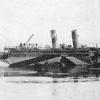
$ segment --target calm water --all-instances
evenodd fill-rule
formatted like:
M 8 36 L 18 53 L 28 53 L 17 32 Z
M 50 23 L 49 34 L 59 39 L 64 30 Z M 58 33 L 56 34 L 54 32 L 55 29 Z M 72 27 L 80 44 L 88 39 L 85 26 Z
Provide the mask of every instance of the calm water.
M 66 78 L 56 78 L 42 77 L 1 77 L 0 80 L 0 100 L 100 100 L 100 82 L 98 78 L 98 80 L 94 78 L 89 78 L 85 79 L 79 78 L 80 79 Z M 76 81 L 74 80 L 78 80 L 78 82 Z
M 79 77 L 78 79 L 68 78 L 59 78 L 41 77 L 27 77 L 23 76 L 19 77 L 3 77 L 2 74 L 3 72 L 8 71 L 12 71 L 12 69 L 6 68 L 1 68 L 0 66 L 0 76 L 1 74 L 0 81 L 0 100 L 100 100 L 100 78 L 97 79 L 93 77 L 83 78 Z

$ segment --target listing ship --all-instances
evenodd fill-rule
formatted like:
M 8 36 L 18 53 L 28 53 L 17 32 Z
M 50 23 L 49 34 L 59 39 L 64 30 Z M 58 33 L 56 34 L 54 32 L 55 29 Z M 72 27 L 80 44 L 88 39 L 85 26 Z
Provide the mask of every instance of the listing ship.
M 45 48 L 41 48 L 37 45 L 39 44 L 28 44 L 29 40 L 30 41 L 33 36 L 34 35 L 31 35 L 26 43 L 20 43 L 20 45 L 15 47 L 6 47 L 5 46 L 4 51 L 3 55 L 2 55 L 0 60 L 7 63 L 11 66 L 17 66 L 17 64 L 26 65 L 33 64 L 45 61 L 49 61 L 49 60 L 54 58 L 61 57 L 61 58 L 66 57 L 68 62 L 69 61 L 74 62 L 75 58 L 77 61 L 77 59 L 84 62 L 84 64 L 90 64 L 97 60 L 95 60 L 91 59 L 95 57 L 95 55 L 99 49 L 95 48 L 91 48 L 87 47 L 84 45 L 80 47 L 79 48 L 78 37 L 77 30 L 72 30 L 72 38 L 73 46 L 69 45 L 61 44 L 58 48 L 57 45 L 57 37 L 56 30 L 52 30 L 50 31 L 51 35 L 52 47 L 48 46 Z

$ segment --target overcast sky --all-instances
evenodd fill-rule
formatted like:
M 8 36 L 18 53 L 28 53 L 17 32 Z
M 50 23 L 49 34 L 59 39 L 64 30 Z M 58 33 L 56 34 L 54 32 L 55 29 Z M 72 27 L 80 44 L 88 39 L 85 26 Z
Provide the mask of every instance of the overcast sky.
M 6 45 L 17 45 L 21 42 L 26 42 L 30 35 L 33 34 L 34 34 L 34 36 L 31 41 L 32 42 L 36 42 L 43 45 L 46 44 L 50 44 L 51 46 L 50 30 L 52 29 L 56 29 L 57 34 L 58 38 L 58 43 L 63 43 L 70 44 L 72 43 L 71 38 L 71 30 L 73 29 L 77 29 L 77 33 L 79 34 L 79 40 L 80 44 L 85 43 L 85 44 L 90 43 L 100 43 L 100 0 L 0 0 L 0 49 L 1 49 Z

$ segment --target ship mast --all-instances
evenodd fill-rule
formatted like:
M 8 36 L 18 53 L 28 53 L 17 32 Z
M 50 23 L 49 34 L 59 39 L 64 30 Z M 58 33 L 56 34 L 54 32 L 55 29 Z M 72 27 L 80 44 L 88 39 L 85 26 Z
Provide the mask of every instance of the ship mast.
M 32 34 L 28 39 L 26 43 L 25 44 L 29 43 L 29 42 L 32 38 L 34 35 Z

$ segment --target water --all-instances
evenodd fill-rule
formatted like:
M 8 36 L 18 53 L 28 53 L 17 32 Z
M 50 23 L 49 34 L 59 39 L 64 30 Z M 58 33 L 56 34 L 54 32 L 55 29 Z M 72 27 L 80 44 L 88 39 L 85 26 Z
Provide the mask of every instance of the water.
M 18 76 L 4 77 L 3 78 L 2 73 L 7 72 L 11 72 L 13 71 L 14 73 L 19 70 L 14 70 L 7 68 L 0 67 L 0 76 L 1 74 L 0 81 L 0 100 L 100 100 L 100 94 L 99 96 L 100 90 L 100 78 L 91 77 L 85 78 L 80 77 L 77 79 L 71 77 L 65 78 L 60 78 L 42 77 L 35 77 Z M 20 72 L 24 72 L 25 74 L 25 71 L 21 71 L 20 69 Z
M 59 78 L 41 77 L 26 77 L 22 76 L 24 77 L 1 77 L 0 80 L 0 100 L 100 100 L 100 82 L 98 78 L 98 80 L 94 78 L 88 78 L 84 79 L 80 77 L 79 79 L 67 78 Z M 75 81 L 76 80 L 78 81 Z

